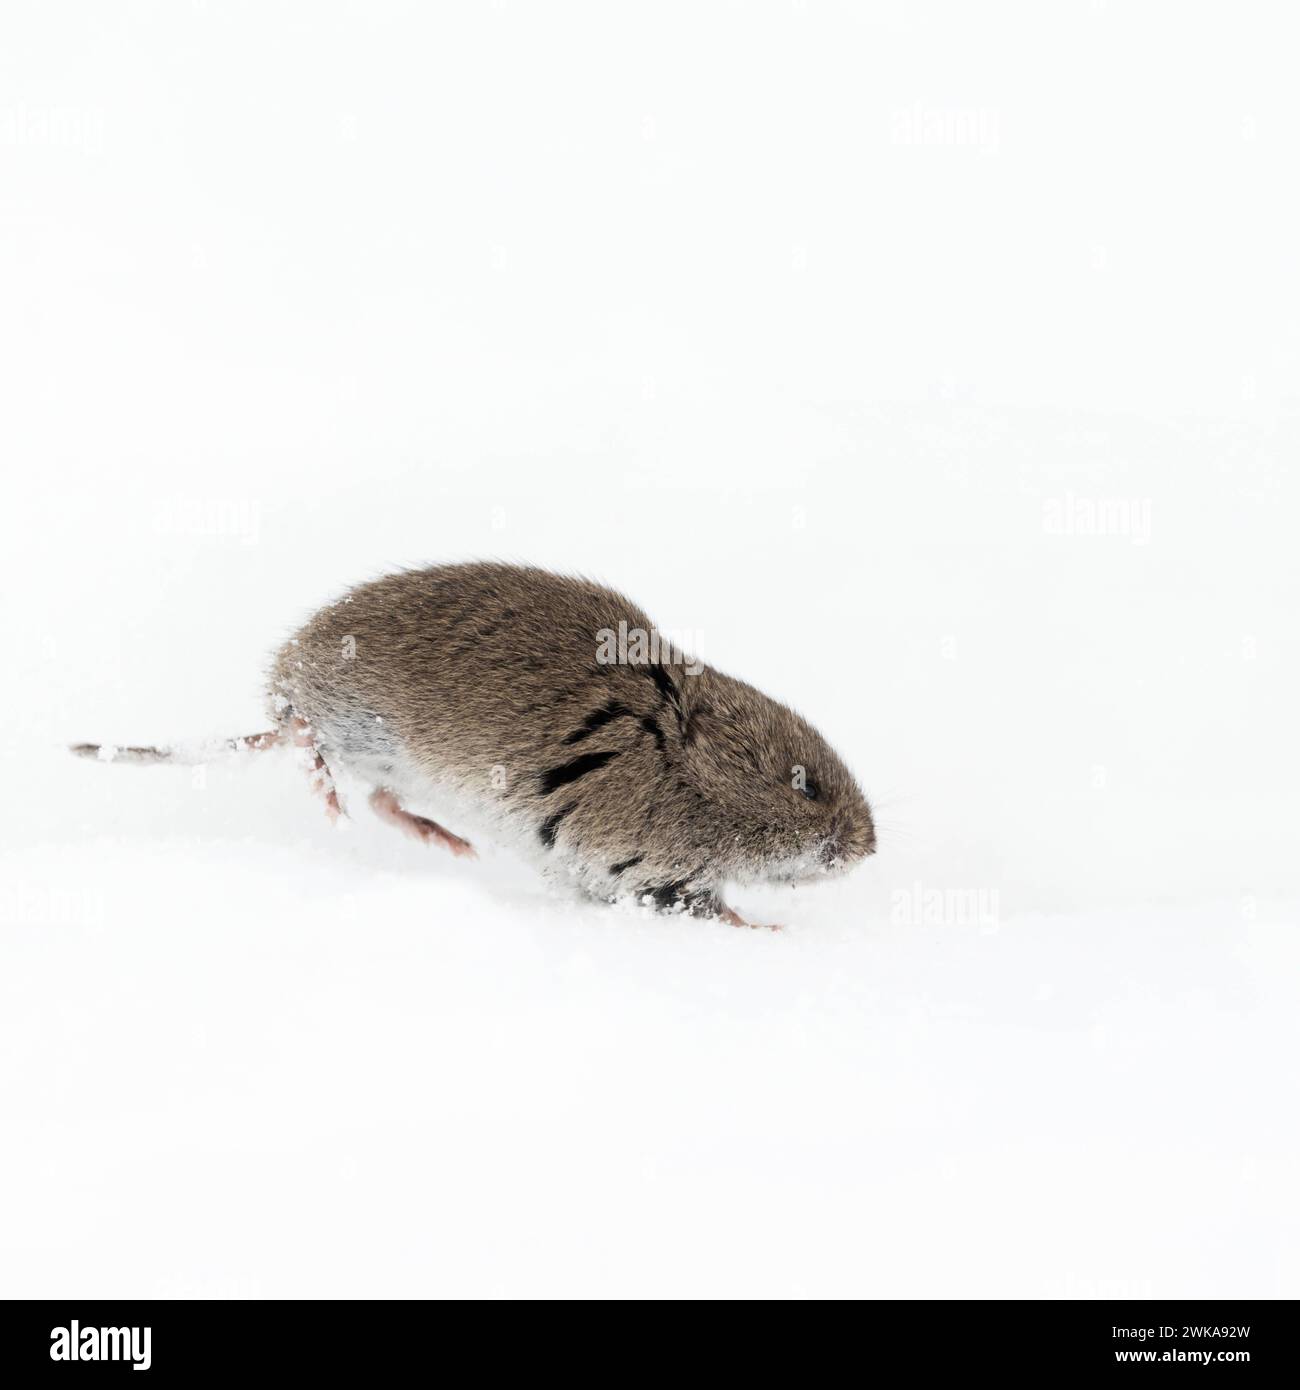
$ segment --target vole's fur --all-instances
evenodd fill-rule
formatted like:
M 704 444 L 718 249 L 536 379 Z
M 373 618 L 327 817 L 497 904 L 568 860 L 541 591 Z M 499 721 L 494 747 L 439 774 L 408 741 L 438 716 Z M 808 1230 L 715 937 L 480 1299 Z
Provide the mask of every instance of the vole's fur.
M 846 868 L 875 849 L 872 813 L 851 774 L 819 734 L 796 714 L 744 683 L 662 648 L 653 662 L 628 643 L 625 663 L 612 658 L 611 632 L 655 633 L 648 615 L 620 595 L 590 581 L 517 566 L 476 562 L 399 573 L 360 586 L 316 614 L 276 655 L 270 677 L 270 707 L 281 740 L 307 745 L 335 808 L 330 772 L 345 772 L 374 788 L 375 809 L 421 834 L 465 850 L 469 845 L 409 809 L 461 814 L 525 846 L 542 864 L 595 897 L 642 896 L 660 907 L 737 919 L 721 902 L 724 881 L 806 881 Z

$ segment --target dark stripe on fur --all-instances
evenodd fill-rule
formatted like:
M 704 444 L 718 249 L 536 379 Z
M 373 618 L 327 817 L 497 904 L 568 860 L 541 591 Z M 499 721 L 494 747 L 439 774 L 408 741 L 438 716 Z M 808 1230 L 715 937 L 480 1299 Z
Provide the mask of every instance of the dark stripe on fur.
M 620 754 L 616 750 L 606 750 L 598 752 L 584 754 L 567 763 L 551 769 L 541 775 L 541 790 L 543 795 L 548 795 L 558 788 L 576 781 L 591 772 L 598 769 Z
M 657 906 L 662 909 L 667 909 L 673 906 L 681 899 L 687 884 L 688 880 L 684 879 L 660 886 L 650 891 Z
M 563 741 L 567 745 L 575 744 L 588 737 L 594 732 L 617 718 L 626 717 L 634 717 L 634 711 L 617 701 L 611 701 L 605 706 L 589 715 L 578 729 L 569 734 Z
M 577 803 L 575 802 L 567 805 L 549 817 L 541 826 L 538 831 L 539 838 L 544 847 L 548 849 L 552 848 L 555 842 L 558 826 L 576 807 Z

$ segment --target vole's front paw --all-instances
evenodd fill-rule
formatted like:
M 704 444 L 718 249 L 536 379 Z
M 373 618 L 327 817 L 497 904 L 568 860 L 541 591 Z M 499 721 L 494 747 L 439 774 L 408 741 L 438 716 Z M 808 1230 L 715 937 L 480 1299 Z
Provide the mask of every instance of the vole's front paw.
M 719 913 L 720 919 L 730 925 L 758 930 L 780 931 L 784 928 L 779 924 L 760 924 L 749 922 L 729 907 L 723 906 Z

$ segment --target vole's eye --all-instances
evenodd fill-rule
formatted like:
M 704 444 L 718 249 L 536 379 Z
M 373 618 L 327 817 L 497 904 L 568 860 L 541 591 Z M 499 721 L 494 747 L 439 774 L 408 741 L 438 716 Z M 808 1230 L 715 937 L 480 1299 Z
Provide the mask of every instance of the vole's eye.
M 820 790 L 816 782 L 810 777 L 805 777 L 801 786 L 798 788 L 805 797 L 812 801 L 818 800 L 820 795 Z

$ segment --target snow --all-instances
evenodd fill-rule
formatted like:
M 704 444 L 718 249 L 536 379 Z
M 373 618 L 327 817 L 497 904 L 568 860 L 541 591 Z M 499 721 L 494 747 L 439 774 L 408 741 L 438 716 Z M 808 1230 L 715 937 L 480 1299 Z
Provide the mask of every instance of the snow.
M 270 843 L 171 834 L 32 848 L 8 860 L 32 891 L 76 877 L 85 898 L 38 900 L 8 924 L 0 1014 L 6 1069 L 6 1190 L 39 1195 L 9 1209 L 3 1293 L 168 1296 L 623 1294 L 1120 1296 L 1278 1293 L 1295 1287 L 1294 1115 L 1278 1094 L 1295 1046 L 1293 921 L 1212 910 L 1017 917 L 993 931 L 891 924 L 850 881 L 778 895 L 790 928 L 778 935 L 553 903 L 521 881 L 501 888 L 492 859 L 474 869 L 360 823 L 351 837 L 312 832 Z M 265 796 L 278 772 L 268 767 L 249 791 Z
M 1284 1298 L 1300 1295 L 1298 700 L 1295 224 L 1289 47 L 1176 10 L 1081 6 L 1070 33 L 925 6 L 860 15 L 813 4 L 775 13 L 704 6 L 639 27 L 599 6 L 564 22 L 509 6 L 312 26 L 212 5 L 138 23 L 96 14 L 93 47 L 36 13 L 5 19 L 17 124 L 0 145 L 6 190 L 0 351 L 7 499 L 0 523 L 6 714 L 0 741 L 0 1296 L 796 1295 Z M 569 902 L 491 845 L 465 862 L 392 833 L 345 782 L 354 818 L 331 829 L 289 749 L 178 767 L 73 759 L 68 742 L 186 746 L 264 729 L 268 656 L 314 606 L 391 567 L 478 555 L 587 572 L 624 590 L 702 658 L 794 704 L 841 750 L 878 809 L 879 855 L 818 888 L 734 890 L 733 905 L 780 934 Z

